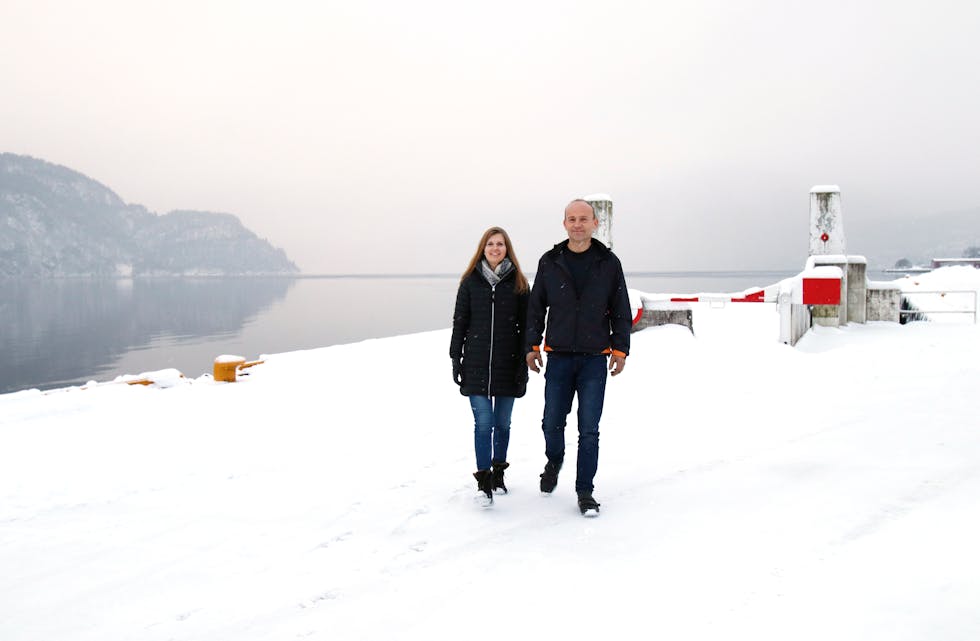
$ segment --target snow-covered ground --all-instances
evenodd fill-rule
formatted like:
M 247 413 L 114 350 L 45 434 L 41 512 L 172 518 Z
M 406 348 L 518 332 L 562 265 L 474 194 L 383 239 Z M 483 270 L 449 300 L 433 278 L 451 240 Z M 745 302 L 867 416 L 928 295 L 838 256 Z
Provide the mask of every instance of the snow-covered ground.
M 695 336 L 675 325 L 636 333 L 624 375 L 609 380 L 596 491 L 602 517 L 584 520 L 577 512 L 569 464 L 553 496 L 541 496 L 536 487 L 544 458 L 540 424 L 544 381 L 534 375 L 527 396 L 515 404 L 508 481 L 511 492 L 484 510 L 473 503 L 472 413 L 450 379 L 447 330 L 271 356 L 237 383 L 172 379 L 166 388 L 116 384 L 49 393 L 24 392 L 0 396 L 0 640 L 21 641 L 372 639 L 765 639 L 966 641 L 980 639 L 980 521 L 976 506 L 980 491 L 980 331 L 969 316 L 948 314 L 944 322 L 815 328 L 795 349 L 777 343 L 778 319 L 773 304 L 731 304 L 722 309 L 695 306 Z M 980 270 L 949 268 L 916 278 L 934 288 L 980 288 Z M 569 461 L 574 460 L 574 413 L 568 429 Z

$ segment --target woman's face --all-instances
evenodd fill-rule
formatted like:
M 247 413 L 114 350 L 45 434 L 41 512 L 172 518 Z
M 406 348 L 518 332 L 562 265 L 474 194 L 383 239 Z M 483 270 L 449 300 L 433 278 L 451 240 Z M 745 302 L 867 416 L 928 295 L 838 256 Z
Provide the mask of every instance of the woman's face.
M 484 257 L 487 261 L 492 269 L 495 269 L 500 262 L 506 257 L 506 245 L 502 234 L 498 233 L 490 236 L 488 239 L 484 249 Z

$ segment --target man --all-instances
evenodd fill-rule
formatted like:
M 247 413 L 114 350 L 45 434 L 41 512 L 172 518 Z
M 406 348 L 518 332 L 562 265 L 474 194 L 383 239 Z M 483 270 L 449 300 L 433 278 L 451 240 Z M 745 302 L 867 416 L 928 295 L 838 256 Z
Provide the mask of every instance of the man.
M 578 429 L 579 433 L 575 487 L 580 511 L 587 516 L 597 516 L 599 505 L 592 496 L 598 461 L 599 422 L 603 407 L 607 369 L 614 377 L 623 371 L 630 344 L 631 314 L 621 261 L 603 244 L 591 236 L 599 225 L 593 207 L 585 200 L 573 200 L 565 209 L 563 224 L 569 238 L 544 254 L 540 260 L 529 300 L 526 333 L 526 360 L 529 368 L 537 373 L 542 365 L 541 340 L 544 335 L 547 359 L 544 414 L 542 422 L 547 460 L 540 482 L 541 492 L 550 493 L 555 489 L 565 453 L 564 430 L 574 395 L 578 396 Z

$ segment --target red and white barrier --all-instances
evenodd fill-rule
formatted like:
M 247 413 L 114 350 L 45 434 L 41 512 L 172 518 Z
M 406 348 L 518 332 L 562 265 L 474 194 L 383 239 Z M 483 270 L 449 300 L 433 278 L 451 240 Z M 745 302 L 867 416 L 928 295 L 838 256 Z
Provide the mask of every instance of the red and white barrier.
M 690 302 L 727 303 L 732 302 L 738 303 L 745 302 L 777 302 L 780 285 L 777 284 L 763 289 L 759 289 L 738 295 L 720 294 L 722 295 L 710 294 L 700 294 L 696 296 L 686 297 L 672 297 L 666 300 L 679 303 Z
M 780 316 L 780 341 L 792 345 L 809 329 L 811 322 L 810 310 L 814 306 L 839 306 L 842 302 L 842 291 L 843 271 L 837 266 L 810 266 L 798 275 L 765 288 L 750 290 L 737 294 L 699 294 L 691 296 L 673 296 L 657 299 L 636 296 L 637 292 L 631 292 L 631 305 L 634 311 L 634 326 L 642 319 L 644 307 L 664 311 L 684 309 L 686 303 L 706 303 L 715 308 L 731 303 L 777 303 Z M 641 298 L 640 304 L 636 304 L 636 298 Z

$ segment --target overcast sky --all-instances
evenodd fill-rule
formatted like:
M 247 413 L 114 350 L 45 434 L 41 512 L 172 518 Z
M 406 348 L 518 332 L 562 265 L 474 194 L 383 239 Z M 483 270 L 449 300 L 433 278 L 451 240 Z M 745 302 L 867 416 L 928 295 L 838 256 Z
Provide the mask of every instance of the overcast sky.
M 468 0 L 252 2 L 238 0 L 90 1 L 0 0 L 0 150 L 29 155 L 75 169 L 155 212 L 196 209 L 234 213 L 310 273 L 456 272 L 463 268 L 484 228 L 494 224 L 508 228 L 524 266 L 532 271 L 541 252 L 563 238 L 562 207 L 575 196 L 602 191 L 614 197 L 613 243 L 627 270 L 802 268 L 807 249 L 809 187 L 818 184 L 840 185 L 846 231 L 980 205 L 980 1 L 821 1 L 480 2 Z M 861 253 L 860 239 L 848 234 L 848 252 Z

